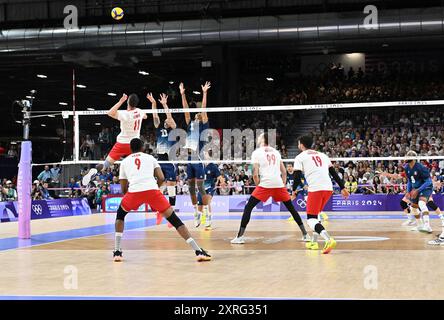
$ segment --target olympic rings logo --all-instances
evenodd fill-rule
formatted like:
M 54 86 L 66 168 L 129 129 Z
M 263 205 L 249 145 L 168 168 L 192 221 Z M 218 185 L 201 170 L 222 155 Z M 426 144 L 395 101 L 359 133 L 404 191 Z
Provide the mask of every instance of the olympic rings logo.
M 298 199 L 296 202 L 298 205 L 299 206 L 302 208 L 305 208 L 306 206 L 306 201 L 302 199 Z
M 32 205 L 32 209 L 35 214 L 37 215 L 41 215 L 43 213 L 43 209 L 41 205 L 37 204 L 38 205 Z

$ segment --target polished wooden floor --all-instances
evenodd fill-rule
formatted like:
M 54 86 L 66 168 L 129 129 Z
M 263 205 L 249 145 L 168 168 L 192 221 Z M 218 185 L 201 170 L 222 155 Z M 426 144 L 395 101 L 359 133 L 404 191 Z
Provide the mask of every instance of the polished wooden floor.
M 239 225 L 239 219 L 215 220 L 213 231 L 195 230 L 190 219 L 186 222 L 199 244 L 210 252 L 214 258 L 212 262 L 198 263 L 188 245 L 171 229 L 164 225 L 135 228 L 126 231 L 123 239 L 124 263 L 112 263 L 114 236 L 109 230 L 97 235 L 88 236 L 87 232 L 70 239 L 36 242 L 31 246 L 0 251 L 1 270 L 0 277 L 0 296 L 13 296 L 176 297 L 254 297 L 295 298 L 408 299 L 444 299 L 444 279 L 442 270 L 444 265 L 444 247 L 431 247 L 426 243 L 435 236 L 410 231 L 408 227 L 401 227 L 401 219 L 331 219 L 325 226 L 338 241 L 337 249 L 328 255 L 306 250 L 295 223 L 270 213 L 268 217 L 251 221 L 246 234 L 248 242 L 244 245 L 231 245 L 229 241 L 235 235 Z M 44 240 L 46 234 L 113 224 L 114 215 L 95 215 L 32 221 L 33 234 Z M 17 223 L 1 223 L 0 228 L 0 241 L 16 236 Z M 127 221 L 153 220 L 153 215 L 141 214 L 131 214 Z M 440 221 L 433 219 L 434 234 L 441 232 Z

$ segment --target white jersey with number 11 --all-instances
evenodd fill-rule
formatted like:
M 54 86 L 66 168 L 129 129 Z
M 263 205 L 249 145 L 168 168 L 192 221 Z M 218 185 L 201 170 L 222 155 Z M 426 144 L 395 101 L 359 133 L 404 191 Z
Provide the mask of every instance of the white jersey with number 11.
M 140 137 L 141 124 L 143 119 L 143 113 L 138 107 L 133 110 L 118 110 L 117 118 L 120 122 L 120 127 L 121 131 L 116 140 L 118 143 L 129 144 L 132 139 Z
M 305 150 L 298 155 L 295 159 L 294 166 L 294 170 L 299 170 L 303 172 L 307 182 L 308 186 L 308 191 L 329 191 L 333 190 L 333 187 L 329 172 L 329 168 L 332 164 L 328 156 L 323 153 L 312 150 Z

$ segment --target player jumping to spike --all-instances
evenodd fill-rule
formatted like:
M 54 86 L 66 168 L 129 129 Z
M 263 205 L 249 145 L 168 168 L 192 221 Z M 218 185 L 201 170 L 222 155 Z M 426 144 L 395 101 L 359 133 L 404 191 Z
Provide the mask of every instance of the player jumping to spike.
M 260 202 L 265 202 L 271 197 L 276 201 L 283 202 L 286 207 L 289 211 L 300 228 L 305 242 L 310 240 L 301 218 L 291 202 L 291 198 L 285 186 L 286 182 L 286 169 L 284 165 L 279 152 L 274 148 L 269 146 L 268 133 L 263 133 L 258 137 L 258 141 L 259 148 L 254 151 L 251 156 L 251 160 L 253 165 L 253 177 L 256 187 L 249 199 L 244 209 L 238 234 L 231 242 L 233 244 L 245 244 L 244 234 L 251 217 L 251 214 L 255 206 Z
M 93 177 L 99 172 L 112 166 L 117 161 L 131 153 L 130 146 L 130 141 L 134 138 L 139 138 L 142 120 L 147 119 L 147 115 L 145 114 L 137 107 L 139 103 L 139 99 L 136 94 L 132 94 L 128 97 L 125 93 L 117 103 L 106 113 L 110 117 L 120 121 L 120 126 L 121 132 L 117 137 L 117 141 L 109 153 L 106 159 L 102 164 L 98 164 L 95 168 L 91 168 L 87 174 L 83 177 L 82 182 L 84 186 L 88 185 Z M 127 110 L 119 110 L 126 100 L 127 102 Z
M 121 204 L 118 208 L 115 225 L 115 249 L 113 253 L 114 261 L 119 262 L 123 260 L 122 253 L 121 244 L 124 228 L 124 224 L 125 216 L 132 210 L 137 210 L 142 204 L 147 203 L 152 209 L 161 213 L 171 225 L 173 225 L 182 238 L 190 245 L 195 252 L 198 261 L 208 261 L 212 258 L 205 250 L 201 248 L 191 236 L 187 228 L 176 214 L 171 206 L 159 189 L 165 179 L 161 169 L 156 159 L 152 156 L 144 153 L 144 144 L 142 140 L 136 138 L 131 140 L 130 145 L 132 153 L 123 160 L 120 167 L 120 173 L 119 177 L 122 190 L 124 194 Z
M 209 197 L 208 197 L 204 186 L 205 170 L 203 162 L 193 163 L 187 165 L 187 178 L 191 200 L 195 210 L 194 217 L 195 227 L 199 227 L 201 220 L 201 216 L 198 209 L 196 185 L 199 192 L 202 196 L 203 209 L 203 213 L 208 219 L 209 211 L 208 205 L 209 203 Z M 188 160 L 194 160 L 201 161 L 200 151 L 204 148 L 205 142 L 201 140 L 201 133 L 209 127 L 207 112 L 197 113 L 194 120 L 191 120 L 190 112 L 184 112 L 187 128 L 187 135 L 186 144 L 184 148 L 188 149 L 189 155 Z M 207 104 L 207 93 L 211 86 L 211 82 L 206 82 L 202 87 L 203 98 L 202 99 L 202 108 L 206 108 Z M 184 109 L 189 110 L 189 108 L 185 93 L 185 88 L 182 82 L 179 87 L 182 100 L 182 105 Z
M 293 187 L 294 192 L 292 198 L 296 198 L 296 189 L 301 183 L 302 174 L 304 174 L 308 185 L 307 208 L 307 223 L 313 232 L 312 241 L 306 244 L 307 249 L 314 250 L 318 250 L 319 248 L 317 241 L 319 234 L 326 241 L 322 253 L 327 254 L 336 247 L 336 241 L 329 234 L 321 223 L 318 217 L 331 196 L 333 192 L 333 187 L 330 175 L 331 175 L 340 188 L 344 198 L 348 198 L 349 193 L 345 188 L 343 180 L 339 177 L 328 156 L 322 153 L 311 149 L 314 139 L 310 136 L 301 136 L 298 142 L 298 148 L 302 151 L 295 159 L 294 165 L 295 175 Z

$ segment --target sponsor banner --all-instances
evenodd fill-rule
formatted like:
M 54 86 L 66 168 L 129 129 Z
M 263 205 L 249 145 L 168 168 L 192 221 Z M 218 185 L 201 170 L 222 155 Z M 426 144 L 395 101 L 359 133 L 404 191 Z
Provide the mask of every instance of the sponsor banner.
M 64 199 L 42 200 L 33 200 L 31 203 L 31 219 L 41 219 L 59 217 L 91 214 L 91 210 L 86 198 L 69 198 Z M 0 202 L 0 212 L 1 222 L 17 221 L 18 217 L 17 202 Z
M 372 195 L 352 194 L 346 201 L 339 195 L 333 195 L 327 203 L 324 209 L 326 211 L 338 212 L 359 211 L 400 211 L 400 201 L 403 197 L 403 194 L 395 195 L 376 194 Z M 216 196 L 213 197 L 211 205 L 213 213 L 242 212 L 248 200 L 249 195 Z M 270 198 L 264 203 L 259 203 L 253 212 L 286 212 L 287 210 L 283 203 L 275 202 Z M 176 210 L 179 212 L 195 212 L 189 195 L 178 195 L 176 198 Z M 105 201 L 105 210 L 108 212 L 115 212 L 120 204 L 121 197 L 108 197 Z M 302 195 L 298 195 L 293 203 L 297 211 L 306 212 L 306 201 Z M 442 209 L 444 208 L 444 195 L 440 194 L 435 194 L 433 198 L 436 204 Z M 146 211 L 145 204 L 137 211 Z

